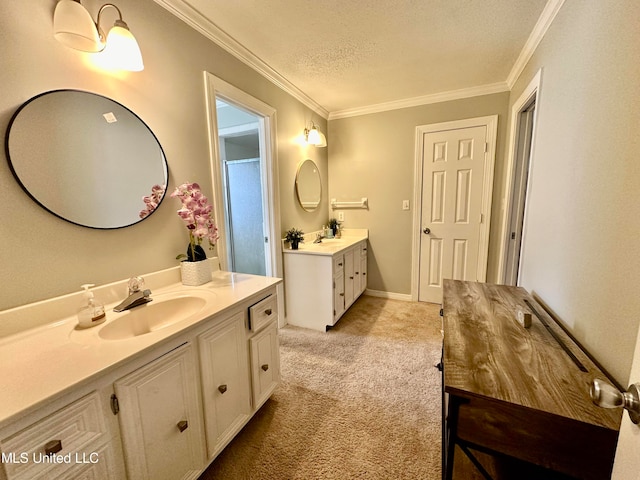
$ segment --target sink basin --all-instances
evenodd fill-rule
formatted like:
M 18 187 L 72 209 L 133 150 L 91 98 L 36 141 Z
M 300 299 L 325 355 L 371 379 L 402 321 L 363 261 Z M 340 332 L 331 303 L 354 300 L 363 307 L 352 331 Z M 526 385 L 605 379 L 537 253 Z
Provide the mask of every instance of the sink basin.
M 163 298 L 159 296 L 151 302 L 124 312 L 101 328 L 98 334 L 103 340 L 121 340 L 147 334 L 167 327 L 186 319 L 203 309 L 207 303 L 207 299 L 201 296 L 184 294 Z
M 333 238 L 335 239 L 324 238 L 320 243 L 314 244 L 317 245 L 323 246 L 321 245 L 330 246 L 335 246 L 340 245 L 345 243 L 344 240 L 338 239 Z

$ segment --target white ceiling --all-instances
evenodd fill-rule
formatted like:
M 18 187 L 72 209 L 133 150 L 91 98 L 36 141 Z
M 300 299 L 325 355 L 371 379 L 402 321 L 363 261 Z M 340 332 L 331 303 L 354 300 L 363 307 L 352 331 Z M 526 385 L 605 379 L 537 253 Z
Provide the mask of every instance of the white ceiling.
M 303 101 L 321 115 L 335 117 L 414 104 L 428 103 L 428 99 L 457 92 L 461 96 L 507 90 L 527 52 L 532 51 L 563 1 L 561 0 L 530 0 L 204 0 L 155 0 L 160 4 Z

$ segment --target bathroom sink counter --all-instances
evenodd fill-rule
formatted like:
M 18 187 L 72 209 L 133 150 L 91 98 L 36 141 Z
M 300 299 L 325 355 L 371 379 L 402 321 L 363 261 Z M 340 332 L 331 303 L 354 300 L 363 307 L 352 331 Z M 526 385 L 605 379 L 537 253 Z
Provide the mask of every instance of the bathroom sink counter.
M 126 285 L 126 281 L 94 289 L 97 300 L 102 300 L 101 293 L 107 296 L 105 307 L 107 318 L 106 322 L 98 326 L 84 330 L 76 330 L 77 320 L 74 307 L 68 311 L 69 317 L 0 338 L 0 377 L 3 385 L 2 400 L 0 404 L 0 428 L 14 420 L 71 391 L 162 345 L 167 344 L 206 321 L 231 309 L 239 303 L 260 294 L 281 282 L 279 278 L 266 277 L 217 271 L 213 273 L 212 281 L 199 287 L 184 286 L 180 283 L 178 270 L 174 268 L 164 272 L 163 276 L 175 282 L 156 287 L 147 280 L 147 285 L 152 291 L 151 297 L 187 294 L 195 290 L 207 302 L 199 311 L 173 324 L 146 334 L 118 340 L 106 340 L 99 336 L 100 330 L 127 312 L 115 313 L 112 308 L 123 299 L 114 300 L 112 293 Z M 22 320 L 31 316 L 42 315 L 46 310 L 46 303 L 53 305 L 52 310 L 61 310 L 54 302 L 78 306 L 81 296 L 74 294 L 0 312 L 0 322 Z
M 315 236 L 314 234 L 309 234 L 304 243 L 299 244 L 299 250 L 283 249 L 285 254 L 327 255 L 331 256 L 349 248 L 364 240 L 368 239 L 368 229 L 347 229 L 343 231 L 341 238 L 332 239 L 324 238 L 321 243 L 313 243 Z

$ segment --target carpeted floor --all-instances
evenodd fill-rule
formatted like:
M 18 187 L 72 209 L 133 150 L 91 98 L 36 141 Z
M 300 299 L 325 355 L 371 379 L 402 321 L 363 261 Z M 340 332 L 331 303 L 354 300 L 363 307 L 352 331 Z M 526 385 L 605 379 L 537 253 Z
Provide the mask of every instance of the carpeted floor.
M 330 332 L 324 333 L 288 326 L 280 330 L 282 383 L 267 402 L 199 479 L 204 480 L 220 479 L 323 480 L 368 479 L 421 480 L 439 479 L 441 475 L 441 391 L 439 371 L 433 366 L 440 361 L 442 339 L 439 306 L 362 296 Z

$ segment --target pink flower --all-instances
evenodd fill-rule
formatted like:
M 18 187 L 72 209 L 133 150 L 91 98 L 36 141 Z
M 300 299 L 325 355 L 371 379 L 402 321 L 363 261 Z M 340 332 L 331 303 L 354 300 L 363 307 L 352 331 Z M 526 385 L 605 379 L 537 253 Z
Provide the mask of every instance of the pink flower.
M 176 211 L 183 221 L 189 232 L 191 246 L 200 245 L 203 239 L 206 238 L 212 249 L 218 239 L 218 230 L 212 215 L 213 209 L 206 196 L 202 193 L 199 184 L 195 183 L 185 183 L 177 187 L 171 195 L 171 197 L 180 199 L 183 207 Z
M 151 214 L 155 210 L 162 199 L 164 195 L 166 189 L 166 185 L 154 185 L 151 190 L 151 194 L 148 196 L 144 196 L 142 199 L 145 205 L 145 209 L 141 210 L 139 213 L 139 218 L 144 218 Z

